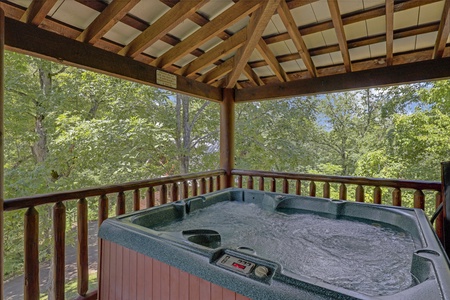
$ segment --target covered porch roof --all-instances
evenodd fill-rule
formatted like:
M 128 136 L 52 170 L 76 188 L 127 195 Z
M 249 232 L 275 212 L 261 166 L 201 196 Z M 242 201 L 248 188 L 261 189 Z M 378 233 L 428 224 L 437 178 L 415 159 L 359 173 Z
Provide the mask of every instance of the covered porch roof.
M 450 15 L 450 1 L 446 0 L 327 0 L 142 0 L 46 0 L 1 0 L 0 6 L 5 12 L 6 49 L 26 53 L 152 85 L 161 87 L 215 101 L 223 100 L 223 89 L 233 89 L 235 102 L 259 100 L 446 78 L 450 77 Z

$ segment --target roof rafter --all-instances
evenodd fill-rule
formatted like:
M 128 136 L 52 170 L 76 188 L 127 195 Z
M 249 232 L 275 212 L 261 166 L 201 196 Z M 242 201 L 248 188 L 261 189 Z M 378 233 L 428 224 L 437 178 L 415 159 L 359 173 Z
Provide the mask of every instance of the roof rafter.
M 32 2 L 20 19 L 20 21 L 24 22 L 28 24 L 39 25 L 45 18 L 49 12 L 53 7 L 57 1 L 58 0 L 50 0 L 46 1 L 38 0 L 33 0 Z
M 190 0 L 182 0 L 163 15 L 119 52 L 119 54 L 132 57 L 135 57 L 142 52 L 152 44 L 160 39 L 171 30 L 183 22 L 187 18 L 193 14 L 198 9 L 210 0 L 198 0 L 194 1 Z
M 140 0 L 113 0 L 87 28 L 78 36 L 76 40 L 83 42 L 87 42 L 91 44 L 94 44 L 127 14 Z
M 261 36 L 266 26 L 270 20 L 279 4 L 280 0 L 265 0 L 260 8 L 252 14 L 248 26 L 247 24 L 248 37 L 246 42 L 237 52 L 235 56 L 234 64 L 232 72 L 228 76 L 226 82 L 226 88 L 230 88 L 234 87 L 241 74 L 247 63 L 250 56 L 260 40 L 262 40 Z
M 254 11 L 260 6 L 260 1 L 249 0 L 247 1 L 241 1 L 235 4 L 215 18 L 213 20 L 196 31 L 177 45 L 169 50 L 153 62 L 152 65 L 162 68 L 166 68 L 186 54 L 203 44 L 222 31 L 247 16 Z
M 311 77 L 317 77 L 317 71 L 312 60 L 305 43 L 296 25 L 288 6 L 285 1 L 286 0 L 281 0 L 277 11 L 291 38 L 301 57 L 307 68 L 310 73 Z
M 278 79 L 282 82 L 290 81 L 289 77 L 288 76 L 282 67 L 273 53 L 267 45 L 262 38 L 261 38 L 256 46 L 256 48 L 272 70 L 275 74 Z
M 189 77 L 196 72 L 233 51 L 234 51 L 244 43 L 247 37 L 247 32 L 244 28 L 232 36 L 227 40 L 219 44 L 212 49 L 205 53 L 201 56 L 178 70 L 174 73 L 181 75 L 184 75 Z
M 232 71 L 232 70 L 234 63 L 234 57 L 232 57 L 217 67 L 204 74 L 194 80 L 206 83 L 210 83 L 222 77 Z
M 440 25 L 437 36 L 433 54 L 433 58 L 442 58 L 447 41 L 449 37 L 450 31 L 450 0 L 446 0 L 445 3 L 441 19 Z
M 386 61 L 388 66 L 391 66 L 393 62 L 393 51 L 394 29 L 393 31 L 394 25 L 393 26 L 394 16 L 394 0 L 386 0 L 385 4 L 386 8 Z
M 340 49 L 344 63 L 345 68 L 347 72 L 351 72 L 352 70 L 351 62 L 348 47 L 342 20 L 338 3 L 336 0 L 328 0 L 328 4 L 330 11 L 332 22 L 334 26 L 338 41 Z
M 250 66 L 249 64 L 246 64 L 243 71 L 246 76 L 249 80 L 251 82 L 255 85 L 260 86 L 264 85 L 264 83 L 260 78 L 253 70 Z

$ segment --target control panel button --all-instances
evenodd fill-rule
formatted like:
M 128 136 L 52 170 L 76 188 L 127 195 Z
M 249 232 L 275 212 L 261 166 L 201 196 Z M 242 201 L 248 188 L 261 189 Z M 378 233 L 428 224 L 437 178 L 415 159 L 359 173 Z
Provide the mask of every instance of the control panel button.
M 218 260 L 217 264 L 226 268 L 245 275 L 250 274 L 255 266 L 255 264 L 253 263 L 240 258 L 225 254 Z
M 255 276 L 257 276 L 259 278 L 263 278 L 267 277 L 269 273 L 269 269 L 267 267 L 263 266 L 257 266 L 254 271 Z

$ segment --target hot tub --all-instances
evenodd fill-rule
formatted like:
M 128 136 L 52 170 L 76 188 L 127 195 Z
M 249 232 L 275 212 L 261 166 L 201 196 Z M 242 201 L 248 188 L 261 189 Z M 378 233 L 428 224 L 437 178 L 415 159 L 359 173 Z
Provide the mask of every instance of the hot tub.
M 149 299 L 301 299 L 450 299 L 450 268 L 448 259 L 422 210 L 392 207 L 232 188 L 105 220 L 100 229 L 101 246 L 100 299 Z

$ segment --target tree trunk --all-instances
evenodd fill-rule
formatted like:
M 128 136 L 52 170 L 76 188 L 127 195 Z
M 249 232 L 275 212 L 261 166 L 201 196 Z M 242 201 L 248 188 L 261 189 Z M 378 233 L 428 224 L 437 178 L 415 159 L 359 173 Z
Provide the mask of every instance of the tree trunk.
M 180 163 L 180 173 L 183 174 L 189 173 L 190 154 L 191 140 L 191 134 L 192 130 L 190 122 L 190 116 L 189 112 L 190 104 L 190 97 L 185 95 L 177 94 L 176 99 L 176 143 L 179 161 Z

